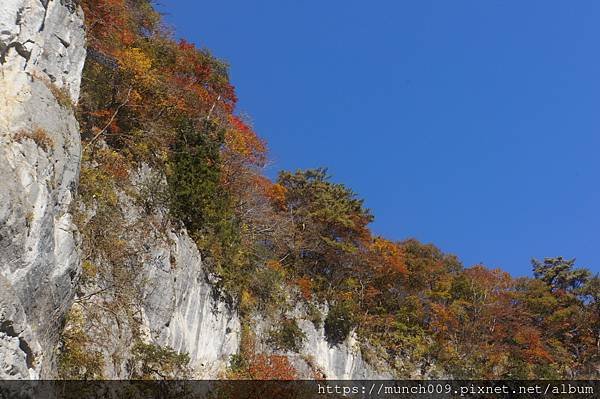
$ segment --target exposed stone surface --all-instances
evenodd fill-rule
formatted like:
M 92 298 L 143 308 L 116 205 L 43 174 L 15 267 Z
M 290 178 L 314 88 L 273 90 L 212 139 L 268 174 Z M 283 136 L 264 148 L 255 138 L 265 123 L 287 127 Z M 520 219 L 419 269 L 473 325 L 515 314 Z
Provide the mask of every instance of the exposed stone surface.
M 302 370 L 301 360 L 311 367 L 311 374 L 307 375 L 306 378 L 316 377 L 334 380 L 355 379 L 377 379 L 391 377 L 391 375 L 378 371 L 364 360 L 355 334 L 351 334 L 345 341 L 337 345 L 330 345 L 326 340 L 323 326 L 316 328 L 312 322 L 308 320 L 299 320 L 298 325 L 302 329 L 306 336 L 306 341 L 300 353 L 300 356 L 291 356 L 292 362 L 298 370 Z
M 274 350 L 268 342 L 269 330 L 277 326 L 277 320 L 265 319 L 260 316 L 256 317 L 255 321 L 260 342 L 260 350 L 264 352 L 282 354 L 288 357 L 292 366 L 296 369 L 299 378 L 304 379 L 323 378 L 331 380 L 360 379 L 377 379 L 392 378 L 391 374 L 385 370 L 389 370 L 389 366 L 384 363 L 373 365 L 364 360 L 360 346 L 355 333 L 351 333 L 343 342 L 333 345 L 328 342 L 326 338 L 323 323 L 317 326 L 308 318 L 306 309 L 302 304 L 298 304 L 285 316 L 291 319 L 295 319 L 305 338 L 298 353 Z M 328 305 L 321 305 L 317 307 L 324 319 L 328 312 Z
M 203 270 L 200 255 L 196 246 L 186 233 L 170 234 L 173 244 L 169 252 L 167 248 L 158 249 L 155 263 L 150 265 L 146 313 L 149 327 L 153 335 L 160 344 L 168 346 L 180 352 L 187 352 L 190 357 L 190 365 L 193 369 L 195 378 L 216 378 L 224 371 L 229 362 L 230 356 L 237 353 L 240 340 L 240 322 L 235 312 L 228 308 L 226 304 L 215 295 L 207 273 Z M 171 255 L 174 263 L 169 262 Z
M 148 217 L 140 207 L 126 198 L 122 198 L 123 211 L 128 224 L 143 224 L 147 230 L 143 245 L 139 246 L 143 254 L 143 277 L 145 281 L 143 291 L 143 322 L 148 340 L 162 346 L 167 346 L 181 353 L 189 354 L 192 373 L 195 378 L 218 378 L 228 366 L 230 356 L 237 353 L 240 340 L 240 321 L 235 311 L 227 306 L 214 290 L 211 276 L 204 267 L 201 255 L 196 245 L 184 229 L 173 229 L 167 217 L 163 214 L 154 215 L 158 220 L 149 227 Z M 143 186 L 145 181 L 157 181 L 156 177 L 159 172 L 153 171 L 143 166 L 134 178 L 134 186 Z M 164 177 L 160 184 L 167 185 Z M 162 232 L 159 226 L 165 227 Z
M 116 269 L 126 270 L 128 289 L 132 295 L 125 301 L 116 297 L 113 281 L 105 281 L 105 277 L 96 278 L 93 284 L 80 286 L 79 297 L 86 310 L 86 319 L 100 321 L 88 323 L 84 328 L 95 349 L 101 353 L 104 360 L 102 376 L 109 379 L 126 379 L 132 377 L 132 367 L 135 357 L 131 349 L 139 341 L 173 349 L 180 353 L 187 353 L 190 358 L 191 375 L 195 378 L 217 378 L 225 371 L 231 355 L 237 353 L 240 339 L 240 322 L 236 312 L 216 295 L 210 276 L 203 264 L 199 250 L 186 231 L 172 225 L 165 210 L 148 213 L 131 194 L 142 187 L 148 179 L 155 184 L 166 184 L 160 173 L 143 166 L 138 172 L 132 174 L 132 185 L 129 193 L 120 192 L 118 208 L 123 220 L 120 233 L 130 249 L 127 255 L 116 263 L 107 262 L 101 257 L 89 259 L 91 263 L 111 272 L 105 273 L 110 277 L 119 273 Z M 91 216 L 94 212 L 94 208 L 84 210 Z
M 68 211 L 72 196 L 77 184 L 81 149 L 78 125 L 69 103 L 75 103 L 78 99 L 82 68 L 85 59 L 83 13 L 69 1 L 3 0 L 0 6 L 0 286 L 0 378 L 52 377 L 54 370 L 54 353 L 64 315 L 71 303 L 79 268 L 77 233 Z

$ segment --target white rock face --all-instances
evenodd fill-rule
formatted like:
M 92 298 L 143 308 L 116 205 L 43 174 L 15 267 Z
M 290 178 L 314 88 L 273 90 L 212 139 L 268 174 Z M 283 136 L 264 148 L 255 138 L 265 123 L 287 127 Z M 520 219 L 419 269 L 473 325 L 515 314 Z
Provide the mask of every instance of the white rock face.
M 78 124 L 68 103 L 77 103 L 82 70 L 85 59 L 83 16 L 81 10 L 68 0 L 3 0 L 0 6 L 0 287 L 0 379 L 17 378 L 52 377 L 54 368 L 54 351 L 58 338 L 60 325 L 73 297 L 74 285 L 80 269 L 76 230 L 68 211 L 72 196 L 77 184 L 81 149 Z
M 275 353 L 287 356 L 292 366 L 296 369 L 299 378 L 304 379 L 324 378 L 330 380 L 344 380 L 379 379 L 394 378 L 391 374 L 385 370 L 389 370 L 389 366 L 382 363 L 377 367 L 365 361 L 362 355 L 360 346 L 354 331 L 341 343 L 332 345 L 327 341 L 323 324 L 317 327 L 312 321 L 308 320 L 307 313 L 302 304 L 297 304 L 292 311 L 288 312 L 287 317 L 296 320 L 298 326 L 306 336 L 298 353 L 274 350 L 268 342 L 269 330 L 277 327 L 277 320 L 255 317 L 256 329 L 260 343 L 260 350 L 267 353 Z M 324 318 L 328 312 L 328 305 L 322 305 L 318 307 Z
M 132 377 L 131 368 L 126 365 L 135 358 L 131 350 L 138 340 L 172 349 L 189 355 L 193 378 L 204 379 L 215 379 L 222 375 L 229 363 L 230 356 L 238 352 L 241 328 L 237 312 L 217 296 L 197 246 L 184 229 L 175 228 L 170 222 L 166 210 L 149 214 L 131 197 L 124 193 L 119 193 L 119 210 L 123 217 L 122 239 L 129 244 L 131 256 L 116 265 L 105 263 L 100 259 L 90 259 L 107 271 L 114 267 L 125 268 L 134 275 L 131 290 L 139 293 L 139 301 L 127 304 L 129 313 L 134 315 L 134 320 L 128 317 L 123 307 L 115 312 L 104 312 L 113 298 L 113 293 L 109 290 L 100 295 L 92 295 L 104 286 L 81 286 L 81 298 L 85 298 L 88 320 L 103 320 L 99 323 L 91 323 L 85 327 L 95 344 L 93 349 L 101 352 L 104 358 L 103 377 L 109 379 L 127 379 Z M 162 175 L 145 166 L 132 175 L 132 186 L 139 188 L 147 178 Z M 163 177 L 161 184 L 167 184 Z
M 391 378 L 390 374 L 379 372 L 370 365 L 363 359 L 358 342 L 353 332 L 345 341 L 338 345 L 332 346 L 326 340 L 323 326 L 317 329 L 311 321 L 305 320 L 299 320 L 298 325 L 304 332 L 306 336 L 306 341 L 301 352 L 301 358 L 310 360 L 312 367 L 317 374 L 316 376 L 325 378 L 331 380 L 343 380 L 352 379 L 356 380 L 365 379 L 374 379 Z
M 155 259 L 162 260 L 152 265 L 148 277 L 149 285 L 146 309 L 148 326 L 158 343 L 168 346 L 181 353 L 188 353 L 190 357 L 190 365 L 193 369 L 195 378 L 217 378 L 227 367 L 231 355 L 237 353 L 240 340 L 240 322 L 235 312 L 216 296 L 208 276 L 203 269 L 200 255 L 194 242 L 185 233 L 171 234 L 173 263 L 169 263 L 170 254 L 162 250 Z

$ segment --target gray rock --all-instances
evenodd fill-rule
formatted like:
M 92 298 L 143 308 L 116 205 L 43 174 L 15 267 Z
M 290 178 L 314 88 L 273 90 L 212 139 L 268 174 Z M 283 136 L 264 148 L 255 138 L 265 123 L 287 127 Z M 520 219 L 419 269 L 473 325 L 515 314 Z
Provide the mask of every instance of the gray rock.
M 3 288 L 0 293 L 0 378 L 53 377 L 55 368 L 54 354 L 65 312 L 70 306 L 80 268 L 76 228 L 72 223 L 69 207 L 78 179 L 81 148 L 78 125 L 69 102 L 77 103 L 82 70 L 85 59 L 83 16 L 81 10 L 64 1 L 49 1 L 45 7 L 39 0 L 4 0 L 0 8 L 0 279 Z
M 254 320 L 257 326 L 258 335 L 261 342 L 260 350 L 267 353 L 278 353 L 287 356 L 291 364 L 295 368 L 301 379 L 323 378 L 333 380 L 389 379 L 394 377 L 389 373 L 390 367 L 386 364 L 370 364 L 364 360 L 359 342 L 354 331 L 341 343 L 334 345 L 330 344 L 326 338 L 323 324 L 317 326 L 308 318 L 306 309 L 302 303 L 297 303 L 286 316 L 295 320 L 306 337 L 298 353 L 287 351 L 278 351 L 273 349 L 268 342 L 268 330 L 277 325 L 277 320 L 267 319 L 257 316 Z M 325 318 L 329 309 L 327 304 L 316 305 Z
M 123 220 L 122 239 L 128 243 L 131 255 L 122 260 L 122 264 L 111 264 L 99 259 L 91 259 L 92 263 L 99 265 L 105 270 L 128 267 L 128 273 L 132 278 L 130 290 L 136 299 L 125 304 L 129 308 L 108 312 L 102 310 L 109 307 L 114 297 L 114 289 L 109 282 L 99 281 L 92 285 L 80 287 L 80 297 L 88 312 L 87 319 L 102 322 L 90 323 L 85 329 L 94 345 L 93 349 L 101 352 L 105 361 L 103 377 L 109 379 L 122 379 L 131 378 L 131 364 L 136 362 L 131 349 L 140 338 L 143 342 L 171 348 L 180 353 L 186 353 L 190 356 L 191 377 L 213 379 L 219 377 L 228 365 L 230 356 L 238 352 L 240 337 L 240 322 L 236 312 L 228 307 L 216 294 L 198 248 L 185 230 L 172 225 L 165 210 L 148 214 L 136 199 L 120 191 L 118 208 Z M 154 184 L 166 184 L 160 172 L 144 166 L 132 176 L 132 190 L 141 189 L 149 179 Z M 89 213 L 93 214 L 93 209 L 87 209 Z
M 170 252 L 164 247 L 155 258 L 160 260 L 149 267 L 145 313 L 147 317 L 148 325 L 158 343 L 168 346 L 181 353 L 188 353 L 195 378 L 216 378 L 224 371 L 229 362 L 230 356 L 237 353 L 240 340 L 240 322 L 236 313 L 232 310 L 215 294 L 207 273 L 203 269 L 200 254 L 194 242 L 183 231 L 177 234 L 171 233 L 172 245 Z M 174 264 L 168 262 L 172 256 Z

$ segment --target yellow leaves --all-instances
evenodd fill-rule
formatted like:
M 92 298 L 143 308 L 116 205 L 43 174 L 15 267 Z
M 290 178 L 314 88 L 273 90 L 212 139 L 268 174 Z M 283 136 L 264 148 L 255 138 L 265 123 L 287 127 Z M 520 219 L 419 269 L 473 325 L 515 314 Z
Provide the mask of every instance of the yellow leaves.
M 251 294 L 251 292 L 246 289 L 242 291 L 240 298 L 240 309 L 242 313 L 248 313 L 253 309 L 255 308 L 257 301 L 255 297 Z
M 152 67 L 152 63 L 149 57 L 147 57 L 141 49 L 137 48 L 131 48 L 123 51 L 120 59 L 121 67 L 134 73 L 136 76 L 140 76 L 146 74 L 150 69 Z
M 152 60 L 142 49 L 133 47 L 122 51 L 119 57 L 119 64 L 122 69 L 133 78 L 134 83 L 138 83 L 143 87 L 148 87 L 156 85 L 157 81 L 155 73 L 152 70 Z M 134 98 L 131 98 L 130 101 L 135 101 L 136 98 L 142 98 L 138 93 L 132 93 Z

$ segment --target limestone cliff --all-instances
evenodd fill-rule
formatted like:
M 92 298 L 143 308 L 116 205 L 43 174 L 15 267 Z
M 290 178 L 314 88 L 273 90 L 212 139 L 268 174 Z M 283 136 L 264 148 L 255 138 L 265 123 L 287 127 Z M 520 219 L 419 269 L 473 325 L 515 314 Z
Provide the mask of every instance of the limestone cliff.
M 78 100 L 80 80 L 85 57 L 83 21 L 83 14 L 72 1 L 4 0 L 0 9 L 0 287 L 0 378 L 28 378 L 49 376 L 54 366 L 54 352 L 64 315 L 71 303 L 79 270 L 79 259 L 76 227 L 72 224 L 69 207 L 77 182 L 81 149 L 78 126 L 72 107 Z

